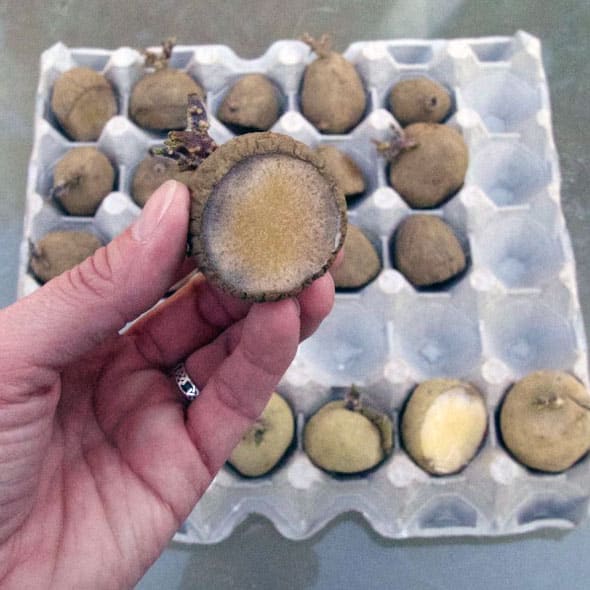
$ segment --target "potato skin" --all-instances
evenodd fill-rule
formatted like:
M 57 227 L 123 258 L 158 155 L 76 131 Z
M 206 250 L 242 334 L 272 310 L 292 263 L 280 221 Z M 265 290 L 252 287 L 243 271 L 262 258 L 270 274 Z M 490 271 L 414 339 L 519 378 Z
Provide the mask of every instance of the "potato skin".
M 35 243 L 32 249 L 30 263 L 31 271 L 40 282 L 44 283 L 70 269 L 83 261 L 104 244 L 93 234 L 83 231 L 55 231 L 47 234 Z
M 238 472 L 247 477 L 259 477 L 265 475 L 275 467 L 285 454 L 292 442 L 295 431 L 294 417 L 291 408 L 284 398 L 274 391 L 261 416 L 255 423 L 244 435 L 233 451 L 228 461 Z
M 451 227 L 435 215 L 416 214 L 408 217 L 398 226 L 394 236 L 394 265 L 414 286 L 423 287 L 439 284 L 450 279 L 463 271 L 466 266 L 466 258 L 462 248 Z
M 183 129 L 187 126 L 187 113 L 188 95 L 194 93 L 203 98 L 204 93 L 201 87 L 185 72 L 172 68 L 166 68 L 147 74 L 136 83 L 131 94 L 129 108 L 129 114 L 132 120 L 142 128 L 160 131 Z
M 418 122 L 424 122 L 439 123 L 447 117 L 451 107 L 451 99 L 447 90 L 440 84 L 426 77 L 417 77 L 403 80 L 394 85 L 389 97 L 389 106 L 393 115 L 402 126 Z
M 359 122 L 366 108 L 366 95 L 361 79 L 353 64 L 336 52 L 330 52 L 325 56 L 320 56 L 307 67 L 304 74 L 301 96 L 302 114 L 320 131 L 328 134 L 345 133 Z
M 347 199 L 360 194 L 364 192 L 366 187 L 364 177 L 361 170 L 354 161 L 345 153 L 333 146 L 329 145 L 321 145 L 315 149 L 316 153 L 323 159 L 329 171 L 341 187 Z
M 347 409 L 345 401 L 340 400 L 325 404 L 322 408 L 309 419 L 304 430 L 304 450 L 315 465 L 329 472 L 345 474 L 359 473 L 368 470 L 380 463 L 385 457 L 380 433 L 378 428 L 365 416 L 361 412 Z
M 263 131 L 269 130 L 279 118 L 280 110 L 279 91 L 267 77 L 261 74 L 248 74 L 239 79 L 229 90 L 218 110 L 217 116 L 223 123 L 240 127 L 245 129 Z
M 71 139 L 78 141 L 94 141 L 98 139 L 107 121 L 117 114 L 117 102 L 114 91 L 109 82 L 103 75 L 89 68 L 77 67 L 64 72 L 56 81 L 54 85 L 51 100 L 51 110 L 66 133 Z
M 560 472 L 569 468 L 586 454 L 590 448 L 590 395 L 583 385 L 568 373 L 544 370 L 532 373 L 516 383 L 509 390 L 502 404 L 500 414 L 500 426 L 503 442 L 512 455 L 525 466 L 541 471 L 550 472 Z
M 336 289 L 356 289 L 364 286 L 374 279 L 379 273 L 381 269 L 381 261 L 378 254 L 373 245 L 360 228 L 348 223 L 347 234 L 343 247 L 344 251 L 344 257 L 342 263 L 338 268 L 331 270 Z
M 149 198 L 157 188 L 166 181 L 172 179 L 188 184 L 194 171 L 180 171 L 176 161 L 165 157 L 148 155 L 140 163 L 137 167 L 132 181 L 131 194 L 132 198 L 140 207 L 144 207 Z
M 404 132 L 407 139 L 415 142 L 416 147 L 404 151 L 390 164 L 389 175 L 391 185 L 412 208 L 431 208 L 439 205 L 457 191 L 463 185 L 468 165 L 468 150 L 462 136 L 454 129 L 446 125 L 431 123 L 415 123 L 405 128 Z
M 113 167 L 108 158 L 96 148 L 83 146 L 69 150 L 55 166 L 53 183 L 54 187 L 66 186 L 64 191 L 58 192 L 57 199 L 66 211 L 71 215 L 84 216 L 90 216 L 94 215 L 101 202 L 113 189 L 115 174 Z M 72 186 L 67 186 L 70 182 Z

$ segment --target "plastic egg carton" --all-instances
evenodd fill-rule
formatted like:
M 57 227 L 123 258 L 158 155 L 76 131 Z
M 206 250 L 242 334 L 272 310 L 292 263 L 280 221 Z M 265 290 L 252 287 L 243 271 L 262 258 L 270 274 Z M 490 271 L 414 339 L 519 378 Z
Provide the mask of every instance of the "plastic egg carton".
M 360 124 L 348 135 L 322 135 L 300 114 L 298 94 L 305 66 L 316 57 L 301 41 L 276 41 L 260 59 L 242 60 L 225 45 L 175 46 L 170 65 L 187 70 L 206 90 L 212 137 L 221 144 L 233 135 L 214 115 L 228 87 L 244 73 L 261 72 L 271 77 L 283 91 L 282 115 L 272 130 L 288 134 L 312 146 L 331 143 L 349 154 L 364 171 L 367 192 L 350 209 L 350 220 L 371 234 L 384 264 L 377 279 L 357 293 L 337 293 L 335 308 L 316 334 L 303 344 L 278 389 L 290 402 L 297 416 L 297 445 L 271 474 L 259 479 L 244 479 L 229 468 L 222 469 L 175 538 L 187 542 L 210 543 L 225 539 L 251 512 L 267 516 L 284 536 L 297 540 L 311 536 L 339 513 L 359 511 L 379 534 L 393 538 L 452 535 L 494 535 L 519 533 L 543 527 L 571 528 L 582 520 L 589 509 L 590 459 L 583 460 L 565 473 L 554 475 L 534 473 L 515 462 L 499 443 L 496 422 L 498 405 L 510 384 L 535 369 L 552 368 L 571 372 L 588 385 L 586 342 L 576 287 L 574 257 L 560 206 L 560 173 L 552 132 L 549 97 L 538 40 L 520 31 L 513 37 L 449 40 L 402 40 L 353 43 L 345 52 L 363 78 L 368 97 L 367 111 Z M 161 144 L 164 136 L 140 130 L 127 116 L 130 89 L 143 74 L 142 56 L 135 50 L 70 49 L 59 43 L 42 54 L 34 147 L 29 169 L 26 219 L 19 287 L 21 297 L 39 286 L 28 272 L 29 242 L 57 228 L 90 229 L 107 242 L 129 225 L 140 212 L 129 196 L 133 172 L 150 146 Z M 451 223 L 468 253 L 468 272 L 445 289 L 416 291 L 393 267 L 390 245 L 397 224 L 412 211 L 387 183 L 387 163 L 377 155 L 372 139 L 385 140 L 393 118 L 386 108 L 387 93 L 399 79 L 418 74 L 429 76 L 452 90 L 454 111 L 448 123 L 461 132 L 469 148 L 470 162 L 465 186 L 441 208 L 429 211 Z M 96 144 L 117 168 L 116 190 L 106 197 L 94 218 L 65 217 L 49 199 L 54 164 L 74 144 L 62 134 L 48 107 L 53 83 L 60 73 L 79 64 L 104 72 L 118 93 L 119 114 L 108 122 Z M 459 475 L 432 477 L 416 466 L 401 447 L 398 432 L 400 410 L 410 391 L 419 382 L 439 375 L 469 380 L 484 393 L 489 411 L 489 430 L 479 454 Z M 385 463 L 367 475 L 336 478 L 314 467 L 301 448 L 302 428 L 307 418 L 328 400 L 339 397 L 355 382 L 368 403 L 390 414 L 396 426 L 395 450 Z

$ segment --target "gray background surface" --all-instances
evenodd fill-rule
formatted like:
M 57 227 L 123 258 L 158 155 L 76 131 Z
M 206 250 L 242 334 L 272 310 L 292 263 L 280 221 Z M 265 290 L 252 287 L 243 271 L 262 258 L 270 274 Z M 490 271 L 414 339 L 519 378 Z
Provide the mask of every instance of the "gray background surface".
M 587 194 L 590 172 L 588 112 L 590 101 L 590 1 L 511 0 L 405 0 L 320 2 L 283 2 L 268 0 L 246 3 L 224 1 L 142 2 L 55 0 L 0 0 L 0 291 L 0 308 L 15 300 L 18 250 L 21 237 L 27 165 L 33 138 L 33 106 L 40 53 L 59 39 L 68 45 L 114 48 L 124 45 L 138 47 L 157 44 L 164 38 L 175 34 L 181 44 L 223 43 L 245 57 L 257 57 L 273 40 L 299 37 L 302 32 L 333 32 L 337 50 L 356 40 L 404 38 L 445 38 L 513 34 L 519 28 L 540 37 L 552 100 L 554 130 L 563 175 L 562 200 L 577 259 L 579 289 L 588 335 L 590 314 L 590 209 Z M 358 515 L 343 515 L 307 542 L 285 541 L 264 519 L 250 518 L 226 541 L 214 546 L 183 546 L 172 544 L 138 584 L 140 590 L 156 589 L 394 588 L 426 590 L 489 588 L 547 589 L 585 589 L 590 587 L 590 525 L 566 534 L 547 532 L 516 538 L 387 541 L 376 536 Z

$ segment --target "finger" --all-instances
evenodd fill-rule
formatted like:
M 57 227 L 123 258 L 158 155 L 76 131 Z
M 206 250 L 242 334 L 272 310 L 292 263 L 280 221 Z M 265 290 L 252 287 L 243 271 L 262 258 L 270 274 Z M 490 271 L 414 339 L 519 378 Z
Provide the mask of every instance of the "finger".
M 184 258 L 188 221 L 189 195 L 185 186 L 175 181 L 168 181 L 154 193 L 136 222 L 122 234 L 78 266 L 49 282 L 30 296 L 17 302 L 4 317 L 0 317 L 0 327 L 8 333 L 18 334 L 18 340 L 10 342 L 11 354 L 26 366 L 44 367 L 59 370 L 88 351 L 154 305 L 173 282 L 176 273 Z
M 174 283 L 168 290 L 164 296 L 171 296 L 186 284 L 197 273 L 196 268 L 196 261 L 191 257 L 186 257 L 183 261 L 174 278 Z
M 312 335 L 317 329 L 321 323 L 330 312 L 334 303 L 334 282 L 330 273 L 327 273 L 315 281 L 300 294 L 298 298 L 301 308 L 301 332 L 300 339 L 303 340 Z
M 240 342 L 244 321 L 239 321 L 224 331 L 213 341 L 206 345 L 199 348 L 184 360 L 185 368 L 197 386 L 202 389 L 223 361 L 233 352 Z M 309 337 L 316 329 L 332 308 L 334 297 L 333 281 L 329 278 L 322 278 L 316 281 L 300 295 L 300 340 Z M 181 361 L 183 357 L 179 357 L 176 362 Z
M 243 322 L 239 342 L 233 351 L 222 363 L 211 377 L 198 398 L 189 406 L 187 414 L 187 431 L 212 475 L 220 468 L 251 423 L 260 415 L 273 391 L 295 356 L 300 334 L 299 309 L 290 299 L 277 302 L 253 305 Z
M 213 340 L 228 327 L 245 316 L 252 304 L 228 295 L 213 287 L 201 274 L 190 281 L 187 285 L 140 320 L 130 329 L 126 336 L 133 339 L 137 348 L 145 359 L 154 366 L 171 366 L 184 359 L 194 350 L 207 344 Z
M 210 343 L 227 328 L 245 316 L 252 305 L 219 291 L 208 283 L 200 276 L 192 281 L 183 289 L 138 322 L 130 331 L 129 336 L 133 338 L 138 349 L 147 361 L 156 366 L 171 366 L 186 358 L 190 353 Z M 334 297 L 334 286 L 332 277 L 327 274 L 315 281 L 298 296 L 301 321 L 301 340 L 309 337 L 316 329 L 332 308 Z M 216 345 L 226 350 L 225 339 Z

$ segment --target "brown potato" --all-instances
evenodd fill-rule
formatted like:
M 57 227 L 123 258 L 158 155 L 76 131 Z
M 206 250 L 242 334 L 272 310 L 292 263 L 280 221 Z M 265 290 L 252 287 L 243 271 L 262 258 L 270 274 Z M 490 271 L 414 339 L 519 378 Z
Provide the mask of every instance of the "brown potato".
M 47 234 L 31 246 L 30 269 L 37 279 L 42 283 L 46 282 L 81 263 L 103 245 L 95 235 L 85 231 L 55 231 Z
M 466 266 L 466 258 L 462 248 L 451 227 L 438 217 L 432 215 L 416 214 L 408 217 L 398 226 L 394 238 L 394 265 L 414 286 L 423 287 L 434 285 L 448 280 L 462 272 Z
M 51 99 L 51 110 L 66 133 L 71 139 L 78 141 L 94 141 L 98 139 L 107 121 L 117 114 L 117 101 L 112 87 L 108 80 L 101 74 L 89 68 L 79 67 L 68 70 L 55 81 Z
M 149 198 L 157 188 L 166 181 L 172 179 L 188 184 L 192 171 L 180 171 L 176 161 L 169 158 L 147 155 L 140 163 L 136 169 L 132 180 L 131 195 L 134 201 L 142 208 Z
M 424 122 L 439 123 L 447 117 L 451 107 L 451 99 L 447 90 L 440 84 L 426 77 L 417 77 L 402 80 L 395 84 L 389 96 L 389 106 L 394 116 L 402 126 L 418 122 Z
M 391 162 L 389 173 L 391 185 L 412 208 L 429 208 L 438 206 L 457 191 L 463 185 L 468 165 L 468 151 L 462 136 L 449 126 L 431 123 L 415 123 L 404 129 L 405 138 L 415 144 L 413 148 L 404 150 Z
M 224 123 L 245 130 L 265 131 L 271 128 L 278 119 L 280 114 L 280 97 L 278 88 L 265 76 L 261 74 L 248 74 L 239 79 L 230 89 L 224 98 L 217 112 L 217 118 Z
M 201 87 L 186 72 L 171 68 L 163 68 L 147 74 L 136 83 L 131 94 L 129 108 L 129 114 L 132 120 L 142 128 L 159 131 L 183 129 L 187 126 L 187 114 L 188 95 L 194 93 L 203 98 L 204 93 Z
M 317 41 L 306 35 L 304 39 L 319 56 L 306 69 L 304 73 L 301 95 L 302 114 L 321 132 L 330 134 L 347 132 L 359 122 L 366 109 L 366 96 L 362 81 L 354 65 L 340 54 L 330 50 L 329 40 L 325 37 Z
M 537 470 L 549 472 L 560 472 L 566 470 L 588 453 L 590 446 L 590 394 L 582 384 L 569 374 L 563 372 L 545 370 L 531 373 L 513 385 L 502 403 L 500 414 L 500 426 L 503 442 L 516 459 L 524 465 Z
M 381 269 L 381 261 L 378 253 L 373 245 L 360 228 L 348 223 L 347 233 L 343 248 L 344 252 L 343 260 L 341 264 L 338 268 L 331 270 L 336 289 L 356 289 L 364 286 L 374 279 L 379 273 Z
M 364 176 L 361 170 L 350 156 L 333 146 L 327 145 L 321 145 L 315 149 L 316 153 L 323 159 L 327 167 L 329 173 L 332 174 L 342 189 L 347 199 L 357 196 L 365 191 L 366 187 Z
M 238 472 L 247 477 L 259 477 L 266 474 L 276 466 L 285 454 L 294 439 L 295 425 L 293 413 L 288 403 L 278 393 L 274 392 L 261 415 L 243 436 L 241 440 L 234 449 L 228 461 Z
M 80 147 L 69 150 L 56 165 L 54 170 L 52 195 L 70 215 L 93 216 L 103 199 L 113 190 L 115 171 L 109 160 L 104 154 L 94 147 Z

